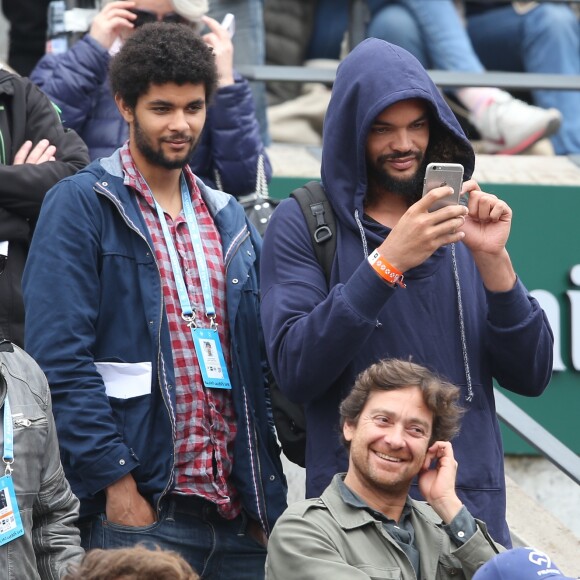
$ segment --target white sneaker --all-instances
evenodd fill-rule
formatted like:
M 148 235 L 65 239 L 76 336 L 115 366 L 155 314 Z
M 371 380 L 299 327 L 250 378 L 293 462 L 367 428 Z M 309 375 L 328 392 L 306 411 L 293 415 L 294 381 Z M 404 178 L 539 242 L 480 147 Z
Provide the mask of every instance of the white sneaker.
M 541 139 L 555 133 L 559 130 L 562 119 L 561 113 L 555 108 L 545 109 L 530 105 L 513 97 L 504 91 L 499 91 L 497 97 L 487 105 L 477 117 L 471 116 L 470 120 L 479 132 L 482 140 L 481 144 L 483 152 L 487 153 L 516 154 L 526 149 Z

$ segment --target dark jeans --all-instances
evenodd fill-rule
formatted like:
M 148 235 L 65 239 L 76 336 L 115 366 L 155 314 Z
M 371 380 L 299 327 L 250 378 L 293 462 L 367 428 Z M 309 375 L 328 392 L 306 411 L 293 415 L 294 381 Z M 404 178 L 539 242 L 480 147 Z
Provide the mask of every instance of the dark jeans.
M 79 522 L 82 544 L 85 550 L 96 548 L 104 549 L 129 547 L 138 544 L 176 551 L 183 556 L 204 580 L 259 580 L 264 578 L 266 550 L 255 537 L 256 523 L 248 519 L 244 513 L 233 520 L 226 520 L 219 515 L 214 505 L 201 499 L 193 498 L 189 500 L 164 499 L 160 520 L 150 526 L 140 527 L 128 527 L 108 522 L 104 513 Z

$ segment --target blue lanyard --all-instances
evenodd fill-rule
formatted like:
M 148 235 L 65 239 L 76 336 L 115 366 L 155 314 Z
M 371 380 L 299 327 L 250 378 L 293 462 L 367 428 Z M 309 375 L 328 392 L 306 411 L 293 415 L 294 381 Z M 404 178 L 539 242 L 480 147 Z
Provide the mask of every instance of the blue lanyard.
M 13 445 L 13 425 L 11 411 L 7 392 L 6 394 L 4 404 L 4 445 L 3 460 L 6 466 L 5 471 L 5 475 L 8 476 L 12 473 L 12 468 L 11 466 L 14 460 Z
M 204 301 L 206 315 L 211 321 L 210 328 L 217 329 L 215 308 L 213 303 L 210 279 L 199 228 L 194 212 L 185 176 L 182 174 L 180 182 L 183 211 L 189 230 L 198 270 Z M 189 297 L 174 242 L 168 227 L 163 210 L 155 200 L 156 208 L 169 254 L 182 312 L 182 318 L 187 321 L 188 325 L 193 328 L 197 327 L 195 320 L 195 310 L 192 306 Z

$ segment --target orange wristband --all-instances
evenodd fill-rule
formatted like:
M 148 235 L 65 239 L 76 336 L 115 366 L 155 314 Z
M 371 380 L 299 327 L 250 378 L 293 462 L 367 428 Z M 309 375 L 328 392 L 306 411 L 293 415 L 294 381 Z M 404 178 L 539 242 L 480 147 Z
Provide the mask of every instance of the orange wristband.
M 369 263 L 378 275 L 388 283 L 394 286 L 396 285 L 406 289 L 406 286 L 403 281 L 404 277 L 402 272 L 394 267 L 389 263 L 379 254 L 378 250 L 375 250 L 368 258 Z

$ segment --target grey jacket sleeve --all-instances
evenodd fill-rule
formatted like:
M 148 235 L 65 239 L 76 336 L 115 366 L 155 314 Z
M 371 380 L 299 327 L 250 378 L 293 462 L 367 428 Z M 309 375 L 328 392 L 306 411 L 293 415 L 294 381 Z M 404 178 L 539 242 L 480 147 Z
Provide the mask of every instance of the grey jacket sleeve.
M 33 507 L 33 519 L 32 540 L 39 573 L 42 579 L 57 580 L 64 576 L 70 564 L 78 563 L 84 554 L 84 550 L 80 547 L 80 533 L 75 524 L 79 514 L 79 501 L 73 493 L 65 476 L 60 459 L 59 448 L 49 395 L 46 412 L 48 421 L 48 435 L 43 453 L 44 462 L 40 489 Z

